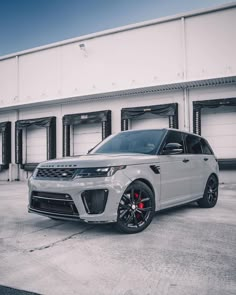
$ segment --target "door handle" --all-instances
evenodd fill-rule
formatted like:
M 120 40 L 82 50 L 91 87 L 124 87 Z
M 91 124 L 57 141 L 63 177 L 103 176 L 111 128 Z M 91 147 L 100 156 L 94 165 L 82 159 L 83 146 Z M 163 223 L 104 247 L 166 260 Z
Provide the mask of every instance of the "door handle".
M 189 159 L 184 159 L 183 162 L 185 163 L 189 162 Z
M 208 158 L 204 158 L 204 161 L 208 161 Z

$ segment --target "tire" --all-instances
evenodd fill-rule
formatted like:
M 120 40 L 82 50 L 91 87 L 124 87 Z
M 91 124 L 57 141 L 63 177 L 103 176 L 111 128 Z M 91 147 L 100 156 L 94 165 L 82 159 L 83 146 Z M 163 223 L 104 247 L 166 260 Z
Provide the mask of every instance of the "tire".
M 130 184 L 122 196 L 118 207 L 116 228 L 121 232 L 129 234 L 136 233 L 143 231 L 151 222 L 155 213 L 155 202 L 154 195 L 151 189 L 147 185 L 140 181 L 136 181 Z
M 216 177 L 217 176 L 211 175 L 208 180 L 205 187 L 204 194 L 202 199 L 198 200 L 198 205 L 202 208 L 211 208 L 215 206 L 217 202 L 218 198 L 218 181 Z

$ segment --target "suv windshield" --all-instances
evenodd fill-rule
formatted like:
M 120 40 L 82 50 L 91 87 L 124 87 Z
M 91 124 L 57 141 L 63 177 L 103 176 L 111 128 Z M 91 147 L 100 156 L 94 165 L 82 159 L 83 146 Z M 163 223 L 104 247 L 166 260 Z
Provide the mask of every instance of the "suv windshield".
M 150 154 L 154 155 L 159 147 L 161 142 L 161 140 L 164 134 L 164 130 L 140 130 L 138 131 L 128 131 L 119 133 L 98 145 L 92 152 L 92 154 L 97 153 L 133 153 Z

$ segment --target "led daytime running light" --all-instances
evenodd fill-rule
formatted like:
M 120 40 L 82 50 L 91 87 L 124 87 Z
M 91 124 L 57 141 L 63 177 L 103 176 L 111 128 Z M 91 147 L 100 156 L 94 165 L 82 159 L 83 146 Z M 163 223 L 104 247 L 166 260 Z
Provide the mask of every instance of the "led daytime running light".
M 89 178 L 104 177 L 108 177 L 112 176 L 118 171 L 126 168 L 125 164 L 120 166 L 104 167 L 86 168 L 81 168 L 77 169 L 77 171 L 75 175 L 75 178 Z

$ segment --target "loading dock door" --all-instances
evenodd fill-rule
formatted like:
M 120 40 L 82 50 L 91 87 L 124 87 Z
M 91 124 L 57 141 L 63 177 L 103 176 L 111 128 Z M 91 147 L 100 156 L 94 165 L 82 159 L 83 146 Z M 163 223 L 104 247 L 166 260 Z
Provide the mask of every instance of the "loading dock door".
M 44 161 L 47 159 L 47 144 L 46 129 L 43 127 L 34 126 L 30 126 L 26 128 L 26 142 L 25 153 L 26 157 L 25 162 L 28 163 L 36 163 Z
M 222 106 L 219 108 L 203 108 L 201 111 L 201 134 L 208 140 L 214 151 L 218 159 L 236 158 L 236 106 Z
M 164 128 L 168 128 L 169 126 L 169 122 L 168 117 L 158 117 L 154 115 L 150 114 L 147 114 L 140 117 L 130 120 L 130 129 L 136 130 L 141 129 L 147 129 Z
M 102 131 L 101 124 L 95 123 L 91 123 L 87 124 L 73 125 L 73 155 L 76 155 L 87 154 L 88 150 L 92 148 L 102 140 Z
M 92 112 L 86 113 L 68 114 L 63 116 L 63 156 L 79 155 L 83 154 L 87 154 L 87 152 L 102 140 L 111 134 L 111 110 L 105 110 L 103 111 Z
M 169 127 L 178 129 L 178 103 L 172 103 L 170 104 L 158 105 L 146 106 L 127 108 L 123 108 L 121 111 L 121 131 L 132 129 L 136 129 L 159 128 L 163 128 Z

